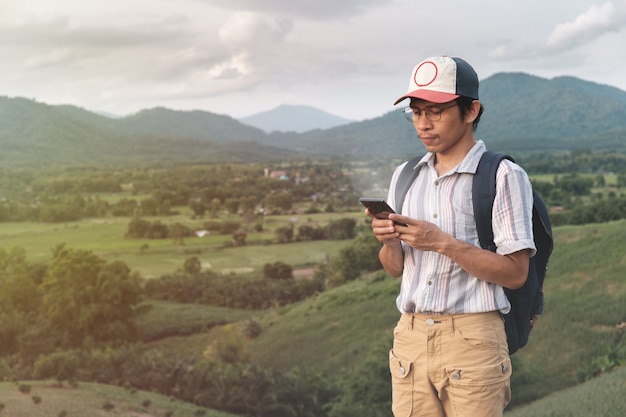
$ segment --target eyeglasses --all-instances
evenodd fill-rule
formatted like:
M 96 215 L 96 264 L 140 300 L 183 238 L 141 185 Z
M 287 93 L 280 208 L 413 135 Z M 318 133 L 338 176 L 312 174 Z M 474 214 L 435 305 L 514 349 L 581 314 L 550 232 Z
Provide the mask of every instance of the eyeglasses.
M 423 112 L 428 120 L 433 121 L 439 121 L 444 110 L 453 107 L 459 103 L 455 102 L 445 107 L 433 106 L 429 106 L 422 110 L 423 109 L 408 107 L 404 108 L 402 111 L 406 119 L 411 122 L 418 120 L 422 113 Z

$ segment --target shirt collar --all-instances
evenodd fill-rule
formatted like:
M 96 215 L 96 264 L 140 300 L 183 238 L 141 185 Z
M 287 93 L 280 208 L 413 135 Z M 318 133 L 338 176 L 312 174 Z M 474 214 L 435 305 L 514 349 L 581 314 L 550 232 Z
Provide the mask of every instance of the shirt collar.
M 464 173 L 475 174 L 477 170 L 480 158 L 486 150 L 486 146 L 482 140 L 478 140 L 463 159 L 450 173 Z M 424 155 L 414 168 L 415 169 L 422 168 L 425 164 L 434 169 L 434 155 L 431 151 Z

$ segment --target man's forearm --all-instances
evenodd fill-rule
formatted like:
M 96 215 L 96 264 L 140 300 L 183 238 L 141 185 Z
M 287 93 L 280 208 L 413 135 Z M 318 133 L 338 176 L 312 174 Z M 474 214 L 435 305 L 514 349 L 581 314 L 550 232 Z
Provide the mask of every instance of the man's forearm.
M 528 271 L 529 250 L 523 250 L 507 255 L 501 255 L 463 242 L 451 237 L 443 244 L 436 247 L 437 252 L 450 258 L 463 269 L 472 275 L 480 279 L 497 284 L 509 288 L 519 288 L 524 284 Z
M 401 277 L 404 267 L 404 253 L 399 239 L 397 242 L 384 244 L 379 253 L 379 259 L 385 270 L 388 274 L 394 277 Z

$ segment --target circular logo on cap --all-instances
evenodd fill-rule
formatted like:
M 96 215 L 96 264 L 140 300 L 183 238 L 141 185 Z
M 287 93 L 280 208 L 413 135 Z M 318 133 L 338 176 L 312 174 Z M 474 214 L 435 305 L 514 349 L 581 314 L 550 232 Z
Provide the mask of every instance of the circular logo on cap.
M 427 86 L 432 83 L 436 80 L 438 74 L 438 70 L 437 66 L 434 62 L 430 61 L 423 61 L 418 67 L 415 72 L 414 77 L 414 81 L 417 86 L 422 87 Z

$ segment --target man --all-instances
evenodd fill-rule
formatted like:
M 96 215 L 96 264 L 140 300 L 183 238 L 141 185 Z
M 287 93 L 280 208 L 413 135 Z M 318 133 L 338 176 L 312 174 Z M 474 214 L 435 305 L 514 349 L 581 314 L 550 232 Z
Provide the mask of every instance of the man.
M 493 213 L 494 241 L 498 248 L 496 253 L 480 249 L 472 205 L 472 179 L 486 144 L 473 137 L 483 109 L 478 96 L 479 82 L 475 70 L 463 59 L 444 57 L 429 58 L 415 66 L 411 76 L 408 92 L 394 103 L 410 98 L 410 106 L 405 110 L 428 153 L 418 163 L 419 174 L 407 193 L 402 207 L 395 208 L 401 214 L 390 214 L 388 219 L 377 219 L 366 209 L 366 214 L 372 218 L 372 231 L 383 244 L 378 257 L 389 275 L 401 278 L 401 289 L 396 301 L 401 317 L 394 331 L 394 342 L 389 358 L 392 377 L 392 409 L 395 416 L 480 417 L 501 416 L 510 399 L 511 366 L 502 316 L 511 308 L 502 288 L 520 288 L 526 280 L 529 259 L 535 252 L 532 231 L 532 189 L 526 173 L 517 165 L 507 160 L 500 164 L 497 174 L 497 190 Z M 392 177 L 387 201 L 393 206 L 398 175 L 405 164 L 399 166 Z

